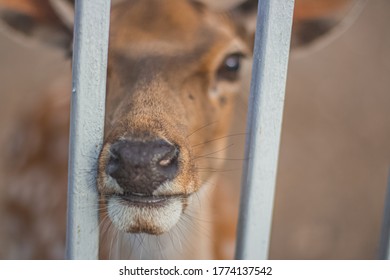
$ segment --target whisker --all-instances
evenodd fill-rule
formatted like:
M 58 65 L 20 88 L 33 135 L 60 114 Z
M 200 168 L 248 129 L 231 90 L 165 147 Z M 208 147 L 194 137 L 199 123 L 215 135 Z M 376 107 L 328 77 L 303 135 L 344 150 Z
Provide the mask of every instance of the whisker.
M 165 259 L 161 244 L 160 239 L 158 236 L 156 240 L 157 242 L 157 246 L 160 252 L 161 258 L 161 259 Z
M 167 232 L 171 242 L 171 244 L 177 253 L 183 252 L 183 247 L 182 242 L 180 236 L 175 237 L 175 236 L 172 235 L 176 235 L 178 229 L 175 226 L 175 230 Z M 176 243 L 178 243 L 179 248 L 176 247 Z
M 186 136 L 186 140 L 187 139 L 194 134 L 199 131 L 212 125 L 218 123 L 218 121 L 213 121 L 215 122 L 212 122 L 199 128 L 192 132 L 188 135 Z
M 238 171 L 241 169 L 228 169 L 224 170 L 200 170 L 197 172 L 202 173 L 218 173 L 231 172 Z
M 184 217 L 182 217 L 176 227 L 179 236 L 178 239 L 182 239 L 179 237 L 182 237 L 183 238 L 186 245 L 186 249 L 193 249 L 193 242 L 189 242 L 188 237 L 188 232 L 185 232 L 186 226 L 185 224 L 183 225 L 184 221 Z M 182 225 L 183 227 L 184 226 L 184 229 L 182 229 Z
M 230 144 L 227 146 L 221 149 L 211 153 L 205 155 L 201 155 L 194 158 L 193 160 L 197 160 L 198 159 L 207 157 L 207 156 L 215 154 L 219 152 L 224 151 L 232 147 L 233 145 L 234 147 L 234 143 Z
M 114 228 L 116 227 L 110 227 L 109 229 L 110 231 L 108 236 L 111 238 L 110 244 L 108 248 L 108 259 L 111 259 L 111 254 L 112 244 L 115 236 L 114 234 L 116 229 Z
M 202 219 L 197 219 L 197 217 L 191 215 L 185 214 L 184 215 L 183 220 L 183 224 L 185 224 L 185 229 L 189 233 L 185 235 L 193 234 L 197 233 L 204 236 L 208 238 L 211 238 L 211 233 L 209 229 L 206 225 L 208 225 L 212 224 L 212 221 L 202 221 Z M 193 222 L 196 221 L 196 223 Z
M 249 159 L 250 158 L 223 158 L 213 157 L 205 156 L 202 158 L 213 159 L 218 160 L 233 161 L 245 161 Z
M 197 143 L 199 144 L 192 145 L 192 148 L 203 145 L 219 140 L 227 138 L 237 136 L 241 136 L 249 134 L 247 133 L 235 133 L 237 134 L 232 134 L 217 138 L 210 140 L 208 140 L 202 143 Z
M 115 247 L 116 255 L 116 259 L 121 259 L 122 255 L 122 246 L 120 246 L 120 242 L 122 241 L 122 232 L 118 231 L 118 233 L 116 243 L 116 249 Z

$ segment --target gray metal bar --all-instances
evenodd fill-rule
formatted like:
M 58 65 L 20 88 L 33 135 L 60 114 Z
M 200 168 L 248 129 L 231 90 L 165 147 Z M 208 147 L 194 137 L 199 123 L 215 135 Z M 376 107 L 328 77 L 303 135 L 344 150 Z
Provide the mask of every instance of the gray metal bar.
M 294 0 L 259 0 L 258 8 L 252 76 L 247 128 L 248 133 L 245 152 L 248 159 L 244 166 L 242 183 L 240 217 L 238 228 L 236 259 L 266 259 L 268 255 L 271 226 L 277 167 L 284 99 L 291 32 Z
M 387 191 L 385 199 L 382 227 L 382 228 L 379 247 L 379 259 L 386 260 L 390 260 L 390 169 L 388 175 L 387 187 Z
M 67 238 L 67 259 L 97 259 L 99 235 L 98 222 L 98 195 L 96 187 L 96 174 L 97 158 L 102 145 L 104 124 L 105 107 L 106 75 L 110 11 L 110 0 L 105 0 L 76 0 L 75 15 L 73 69 L 73 85 L 71 111 L 69 174 L 68 179 L 68 215 Z

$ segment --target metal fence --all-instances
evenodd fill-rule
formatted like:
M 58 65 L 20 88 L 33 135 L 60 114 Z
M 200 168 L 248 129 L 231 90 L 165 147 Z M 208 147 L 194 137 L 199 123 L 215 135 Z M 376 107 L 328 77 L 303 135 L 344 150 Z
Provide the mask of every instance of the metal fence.
M 241 205 L 238 227 L 236 258 L 241 259 L 267 259 L 269 246 L 277 168 L 285 91 L 294 4 L 294 0 L 260 0 L 258 10 L 253 61 L 251 88 L 249 103 L 247 130 L 247 139 L 245 155 L 248 159 L 244 167 L 242 180 Z
M 74 38 L 71 116 L 68 191 L 68 214 L 67 237 L 67 259 L 98 259 L 99 234 L 98 223 L 98 195 L 96 187 L 96 171 L 97 159 L 103 142 L 107 65 L 109 27 L 110 15 L 110 0 L 77 0 L 75 8 L 75 19 Z
M 258 17 L 254 53 L 251 90 L 247 129 L 248 133 L 247 140 L 246 155 L 249 159 L 244 168 L 240 216 L 236 258 L 241 259 L 266 259 L 268 254 L 279 146 L 289 50 L 294 0 L 259 0 Z M 102 144 L 103 136 L 109 22 L 110 0 L 77 0 L 76 5 L 75 36 L 73 64 L 73 88 L 71 112 L 71 124 L 69 174 L 67 249 L 67 259 L 97 259 L 99 239 L 98 220 L 98 196 L 96 188 L 96 174 L 91 171 L 96 169 L 97 158 Z

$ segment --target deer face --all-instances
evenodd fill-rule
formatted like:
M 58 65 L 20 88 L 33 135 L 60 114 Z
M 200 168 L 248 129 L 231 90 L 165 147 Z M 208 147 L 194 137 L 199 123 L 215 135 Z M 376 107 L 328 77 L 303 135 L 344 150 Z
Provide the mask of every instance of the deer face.
M 220 161 L 207 159 L 207 154 L 223 150 L 225 141 L 210 141 L 227 135 L 235 97 L 240 92 L 241 74 L 240 64 L 242 58 L 250 53 L 246 42 L 239 36 L 237 26 L 225 15 L 213 12 L 189 1 L 146 1 L 124 2 L 113 9 L 110 41 L 105 134 L 104 145 L 99 158 L 98 179 L 98 190 L 106 199 L 108 215 L 117 228 L 126 232 L 143 232 L 151 234 L 160 234 L 169 230 L 177 223 L 192 197 L 211 176 L 211 172 L 202 172 L 218 168 Z

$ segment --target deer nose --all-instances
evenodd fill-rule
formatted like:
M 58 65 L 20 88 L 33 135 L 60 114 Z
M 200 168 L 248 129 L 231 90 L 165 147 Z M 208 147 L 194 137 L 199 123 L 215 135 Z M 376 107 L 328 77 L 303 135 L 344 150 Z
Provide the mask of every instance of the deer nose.
M 139 141 L 121 140 L 114 143 L 110 149 L 110 157 L 106 166 L 106 173 L 115 179 L 124 192 L 148 195 L 152 195 L 153 191 L 157 189 L 161 184 L 176 177 L 179 168 L 178 163 L 179 150 L 176 146 L 171 144 L 164 140 L 160 139 L 148 142 Z

